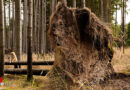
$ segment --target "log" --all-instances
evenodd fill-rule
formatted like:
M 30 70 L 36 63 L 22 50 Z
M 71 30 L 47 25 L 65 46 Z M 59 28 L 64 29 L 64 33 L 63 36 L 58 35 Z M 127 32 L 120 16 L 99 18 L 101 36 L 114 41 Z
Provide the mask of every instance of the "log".
M 54 61 L 34 61 L 33 60 L 32 65 L 53 65 Z M 27 65 L 27 62 L 25 61 L 20 61 L 18 62 L 10 62 L 12 63 L 8 62 L 5 62 L 5 65 Z
M 25 69 L 6 69 L 5 68 L 4 73 L 8 74 L 12 74 L 25 75 L 27 74 L 27 70 Z M 50 70 L 37 69 L 33 69 L 32 72 L 33 70 L 33 75 L 38 75 L 45 76 L 48 72 Z

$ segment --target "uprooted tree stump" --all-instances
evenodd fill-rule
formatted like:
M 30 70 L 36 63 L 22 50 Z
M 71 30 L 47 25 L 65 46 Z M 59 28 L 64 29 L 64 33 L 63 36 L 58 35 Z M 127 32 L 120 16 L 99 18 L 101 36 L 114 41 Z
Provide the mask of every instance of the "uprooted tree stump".
M 84 89 L 82 88 L 86 86 L 84 85 L 95 85 L 100 84 L 104 82 L 114 73 L 113 66 L 112 68 L 111 62 L 113 55 L 113 50 L 111 45 L 112 39 L 112 35 L 110 32 L 109 28 L 96 17 L 94 13 L 91 12 L 88 8 L 80 9 L 75 9 L 69 8 L 64 5 L 64 3 L 59 3 L 57 6 L 56 10 L 51 17 L 50 22 L 49 35 L 50 39 L 52 42 L 53 47 L 55 51 L 55 60 L 53 68 L 47 75 L 46 77 L 48 78 L 47 82 L 51 84 L 50 85 L 49 87 L 54 88 L 60 90 L 69 90 L 73 89 L 77 90 Z

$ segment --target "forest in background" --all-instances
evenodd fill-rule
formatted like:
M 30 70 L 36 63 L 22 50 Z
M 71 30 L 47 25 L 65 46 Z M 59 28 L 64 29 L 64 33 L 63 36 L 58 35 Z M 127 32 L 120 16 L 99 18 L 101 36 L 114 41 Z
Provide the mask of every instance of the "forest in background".
M 129 29 L 127 28 L 129 25 L 130 24 L 126 25 L 125 22 L 125 17 L 127 13 L 126 9 L 127 5 L 126 4 L 128 0 L 67 0 L 67 3 L 69 7 L 80 8 L 85 7 L 83 6 L 90 8 L 92 12 L 94 12 L 98 17 L 112 28 L 113 35 L 121 39 L 125 39 L 122 41 L 126 41 L 128 46 L 130 44 L 129 35 Z M 28 25 L 27 16 L 27 7 L 28 9 L 27 1 L 25 0 L 4 0 L 4 10 L 5 36 L 5 48 L 8 49 L 14 50 L 18 49 L 16 48 L 18 41 L 21 43 L 22 50 L 21 52 L 27 53 L 27 23 Z M 51 46 L 48 39 L 47 33 L 49 25 L 49 18 L 56 8 L 56 6 L 59 0 L 33 0 L 33 4 L 32 8 L 33 12 L 33 19 L 32 23 L 33 23 L 32 33 L 33 41 L 32 39 L 33 52 L 43 54 L 47 52 L 52 51 L 51 48 Z M 121 21 L 122 19 L 122 24 L 120 25 L 117 24 L 117 10 L 118 10 L 121 9 L 122 16 Z M 19 40 L 16 38 L 18 34 L 15 33 L 21 32 L 20 33 L 21 37 L 19 39 L 21 40 Z M 20 26 L 17 26 L 17 21 L 19 17 L 20 16 Z M 16 12 L 21 12 L 19 13 L 22 15 L 17 16 Z M 17 2 L 20 2 L 19 7 L 17 3 Z M 124 42 L 124 46 L 125 45 L 127 44 Z

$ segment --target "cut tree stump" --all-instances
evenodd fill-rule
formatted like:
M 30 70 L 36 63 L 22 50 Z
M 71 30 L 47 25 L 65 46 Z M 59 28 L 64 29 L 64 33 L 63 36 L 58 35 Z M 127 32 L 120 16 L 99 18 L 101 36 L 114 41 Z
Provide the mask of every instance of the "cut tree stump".
M 9 74 L 17 74 L 18 76 L 18 74 L 22 75 L 26 75 L 27 74 L 27 70 L 25 69 L 6 69 L 5 68 L 4 73 Z M 31 70 L 33 71 L 33 75 L 38 75 L 45 76 L 48 72 L 49 70 L 35 69 Z

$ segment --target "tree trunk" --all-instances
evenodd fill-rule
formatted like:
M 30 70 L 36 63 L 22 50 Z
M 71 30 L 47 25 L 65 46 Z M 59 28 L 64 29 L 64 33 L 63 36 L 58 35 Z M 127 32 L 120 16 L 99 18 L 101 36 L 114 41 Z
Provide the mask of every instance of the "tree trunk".
M 86 0 L 82 0 L 83 8 L 87 7 L 86 6 Z
M 11 49 L 10 45 L 11 47 L 10 42 L 11 38 L 10 37 L 10 30 L 11 32 L 10 27 L 10 0 L 9 0 L 9 4 L 8 11 L 9 22 L 8 33 L 8 49 Z
M 100 13 L 100 18 L 103 22 L 104 17 L 103 6 L 103 0 L 99 0 L 99 7 L 100 11 L 99 9 Z
M 36 37 L 37 23 L 37 10 L 38 4 L 38 0 L 33 0 L 33 52 L 37 53 L 35 52 L 37 51 L 36 47 L 37 48 L 36 46 L 37 44 L 36 45 L 37 41 L 36 43 L 37 39 Z
M 4 41 L 5 45 L 5 48 L 7 48 L 7 43 L 8 41 L 7 36 L 6 23 L 6 2 L 4 1 L 3 0 L 4 4 L 4 27 L 5 31 L 4 29 L 5 39 L 5 43 Z
M 32 0 L 28 0 L 28 25 L 27 38 L 27 51 L 28 49 L 27 53 L 28 51 L 27 55 L 28 53 L 27 58 L 27 64 L 28 62 L 27 71 L 27 80 L 29 81 L 33 79 L 32 70 L 32 13 L 33 15 L 32 10 L 33 6 L 32 8 L 33 2 Z
M 108 23 L 111 23 L 111 0 L 108 0 L 108 15 L 107 19 Z
M 3 0 L 0 0 L 0 77 L 3 77 L 4 75 L 4 9 L 3 2 L 4 4 Z
M 32 37 L 33 38 L 32 45 L 32 52 L 35 52 L 35 31 L 36 29 L 35 28 L 36 24 L 35 19 L 36 21 L 35 17 L 36 19 L 36 2 L 37 1 L 33 0 L 33 24 Z
M 73 7 L 76 8 L 76 0 L 73 0 Z
M 43 39 L 42 36 L 42 0 L 39 0 L 39 38 L 38 36 L 39 40 L 39 52 L 41 55 L 42 51 L 42 47 L 41 43 Z
M 125 5 L 125 0 L 123 0 L 122 5 L 123 3 L 122 10 L 122 34 L 123 32 L 122 41 L 122 45 L 123 53 L 125 53 L 124 46 L 125 48 L 125 19 L 124 21 L 125 15 L 124 17 L 125 13 L 125 8 L 124 3 Z
M 27 51 L 27 23 L 28 25 L 27 19 L 28 21 L 27 15 L 28 17 L 27 12 L 27 0 L 24 0 L 24 24 L 23 37 L 23 50 L 25 54 Z
M 56 1 L 54 0 L 52 0 L 52 14 L 55 10 L 56 6 Z
M 116 5 L 116 9 L 115 20 L 115 33 L 114 31 L 115 34 L 115 38 L 117 35 L 117 3 Z
M 21 18 L 21 14 L 20 9 L 21 11 L 20 7 L 21 9 L 21 0 L 15 0 L 15 29 L 16 33 L 15 31 L 16 44 L 16 48 L 15 52 L 16 50 L 16 55 L 18 59 L 19 62 L 21 60 L 22 48 L 22 31 Z
M 42 46 L 41 50 L 43 51 L 41 51 L 43 55 L 44 54 L 46 53 L 46 45 L 47 41 L 46 43 L 46 36 L 47 38 L 46 33 L 46 0 L 42 0 L 42 34 L 41 39 L 42 37 L 41 41 L 42 39 L 41 44 L 41 48 Z
M 40 21 L 39 14 L 40 10 L 39 12 L 39 1 L 41 0 L 37 0 L 37 8 L 36 6 L 37 10 L 37 19 L 36 32 L 36 52 L 38 55 L 39 51 L 39 29 L 40 31 L 39 26 L 40 22 L 38 21 Z
M 16 1 L 12 0 L 12 16 L 13 20 L 12 33 L 12 51 L 16 50 L 15 49 L 15 44 L 16 46 L 15 39 L 15 2 Z

